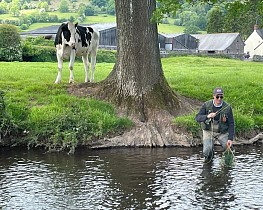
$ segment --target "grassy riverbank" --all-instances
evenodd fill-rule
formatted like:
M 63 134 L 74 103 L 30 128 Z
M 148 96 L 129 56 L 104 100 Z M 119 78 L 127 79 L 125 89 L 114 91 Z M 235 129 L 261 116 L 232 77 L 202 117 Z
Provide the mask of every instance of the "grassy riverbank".
M 44 144 L 51 149 L 63 149 L 67 148 L 73 150 L 77 144 L 82 144 L 94 138 L 102 137 L 109 134 L 119 132 L 132 126 L 132 122 L 126 118 L 120 118 L 116 116 L 114 107 L 109 104 L 91 99 L 88 100 L 67 95 L 67 83 L 69 74 L 66 62 L 64 65 L 62 84 L 57 85 L 53 84 L 57 73 L 57 63 L 9 63 L 1 62 L 0 81 L 0 90 L 6 92 L 4 96 L 7 114 L 13 127 L 7 126 L 1 128 L 6 130 L 7 133 L 12 130 L 18 132 L 23 132 L 24 136 L 21 140 L 30 145 L 35 145 Z M 202 57 L 190 57 L 174 57 L 162 59 L 163 68 L 166 78 L 173 89 L 182 95 L 203 101 L 210 99 L 212 90 L 216 86 L 222 86 L 225 91 L 225 100 L 232 104 L 236 120 L 236 130 L 240 136 L 258 129 L 263 129 L 263 99 L 262 95 L 263 89 L 263 83 L 262 64 L 236 60 Z M 191 115 L 177 118 L 176 117 L 175 122 L 186 127 L 194 133 L 198 132 L 199 126 L 193 119 L 196 112 L 195 110 Z M 111 70 L 114 64 L 98 63 L 95 75 L 95 80 L 99 81 L 105 78 Z M 84 77 L 83 63 L 75 63 L 75 79 L 76 83 L 83 82 Z M 20 143 L 15 141 L 13 144 Z

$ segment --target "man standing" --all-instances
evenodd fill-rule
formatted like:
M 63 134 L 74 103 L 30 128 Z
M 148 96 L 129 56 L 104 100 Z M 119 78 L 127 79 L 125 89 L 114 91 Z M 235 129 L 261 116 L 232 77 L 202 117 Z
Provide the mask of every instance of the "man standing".
M 217 139 L 225 151 L 229 144 L 232 148 L 232 143 L 234 136 L 235 132 L 234 127 L 234 119 L 233 115 L 232 108 L 229 104 L 223 101 L 224 93 L 222 88 L 218 87 L 213 90 L 213 99 L 205 102 L 202 106 L 199 112 L 195 117 L 196 121 L 201 123 L 201 126 L 203 130 L 203 154 L 205 158 L 205 162 L 209 162 L 213 159 L 214 153 L 214 144 L 213 139 Z

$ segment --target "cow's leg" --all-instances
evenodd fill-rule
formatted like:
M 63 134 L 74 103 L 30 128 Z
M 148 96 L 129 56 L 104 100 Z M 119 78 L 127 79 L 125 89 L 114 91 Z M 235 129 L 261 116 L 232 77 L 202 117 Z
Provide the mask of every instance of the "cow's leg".
M 96 56 L 97 52 L 95 51 L 91 51 L 91 71 L 92 69 L 91 76 L 91 82 L 94 82 L 94 76 L 96 61 Z
M 61 55 L 60 57 L 57 53 L 58 67 L 58 72 L 57 77 L 55 81 L 56 84 L 60 83 L 62 75 L 62 73 L 63 59 Z
M 74 48 L 71 52 L 69 66 L 70 75 L 69 79 L 69 83 L 74 83 L 74 77 L 73 70 L 75 58 L 76 54 L 75 55 L 75 51 Z
M 89 64 L 88 55 L 86 54 L 82 56 L 82 60 L 84 65 L 85 73 L 85 82 L 89 82 Z

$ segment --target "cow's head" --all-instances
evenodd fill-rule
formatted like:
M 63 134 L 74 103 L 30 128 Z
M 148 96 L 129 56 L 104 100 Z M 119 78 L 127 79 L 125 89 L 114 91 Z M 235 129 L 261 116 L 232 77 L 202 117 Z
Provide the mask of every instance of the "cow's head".
M 65 44 L 69 45 L 71 47 L 75 48 L 76 43 L 78 40 L 79 36 L 76 30 L 78 23 L 75 24 L 71 22 L 69 22 L 63 26 L 62 29 L 63 37 L 64 37 L 66 41 Z

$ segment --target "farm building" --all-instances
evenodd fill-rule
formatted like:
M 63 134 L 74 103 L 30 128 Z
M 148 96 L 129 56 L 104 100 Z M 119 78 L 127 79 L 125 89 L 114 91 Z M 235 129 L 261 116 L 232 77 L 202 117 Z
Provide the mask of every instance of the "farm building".
M 224 54 L 228 55 L 232 57 L 244 57 L 244 44 L 239 33 L 229 33 L 207 34 L 167 34 L 159 33 L 158 36 L 159 46 L 161 51 L 166 53 L 170 51 L 185 52 L 196 53 L 196 52 L 208 54 Z M 89 26 L 99 31 L 100 35 L 99 47 L 105 49 L 117 49 L 117 32 L 116 23 L 107 23 L 105 24 L 94 24 Z M 54 25 L 26 32 L 21 32 L 21 37 L 32 36 L 34 37 L 39 36 L 43 36 L 50 39 L 55 39 L 56 34 L 59 27 L 59 25 Z M 263 55 L 263 45 L 260 45 L 262 50 Z
M 112 49 L 116 49 L 117 45 L 117 35 L 116 24 L 95 24 L 90 27 L 92 27 L 96 29 L 100 32 L 100 39 L 99 43 L 100 47 L 104 48 L 108 49 L 106 48 Z
M 99 46 L 103 48 L 116 49 L 117 44 L 116 41 L 116 24 L 94 24 L 89 26 L 95 29 L 100 32 L 100 39 Z M 24 38 L 28 36 L 35 37 L 42 36 L 48 39 L 50 39 L 54 40 L 58 29 L 60 25 L 52 25 L 54 26 L 50 26 L 30 31 L 20 33 L 21 37 Z
M 177 34 L 171 35 L 163 34 L 159 33 L 158 38 L 159 36 L 159 41 L 160 49 L 163 50 L 177 50 L 182 51 L 196 50 L 198 42 L 197 42 L 196 38 L 188 34 Z M 92 27 L 100 32 L 100 37 L 99 46 L 100 48 L 109 49 L 116 49 L 117 45 L 117 32 L 116 23 L 108 23 L 104 24 L 93 24 L 88 26 Z M 59 27 L 59 25 L 52 25 L 54 26 L 50 26 L 30 31 L 24 32 L 21 33 L 21 37 L 31 36 L 33 37 L 42 36 L 49 39 L 55 39 L 56 34 Z
M 239 33 L 218 33 L 216 34 L 194 34 L 193 36 L 199 40 L 198 50 L 200 53 L 211 54 L 224 54 L 236 56 L 237 55 L 243 56 L 244 54 L 244 45 L 245 45 Z
M 159 46 L 161 50 L 174 51 L 196 51 L 198 47 L 198 40 L 194 37 L 192 35 L 186 34 L 165 34 L 159 33 L 158 37 L 159 41 Z
M 254 31 L 252 33 L 247 39 L 245 42 L 245 48 L 244 46 L 245 53 L 249 53 L 250 57 L 254 59 L 254 57 L 262 57 L 263 55 L 263 29 L 258 29 L 257 25 L 254 26 Z

